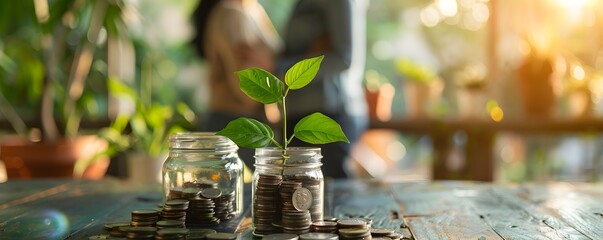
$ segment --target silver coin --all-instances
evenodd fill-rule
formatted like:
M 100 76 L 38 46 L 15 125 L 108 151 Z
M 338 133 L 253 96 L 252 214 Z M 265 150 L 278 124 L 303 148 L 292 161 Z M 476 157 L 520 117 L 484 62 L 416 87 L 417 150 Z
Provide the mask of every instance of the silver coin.
M 313 198 L 312 197 L 312 193 L 306 188 L 301 188 L 297 189 L 293 194 L 292 200 L 293 204 L 294 207 L 299 211 L 307 210 L 311 207 Z
M 294 234 L 282 233 L 279 233 L 275 234 L 266 235 L 261 239 L 264 240 L 299 240 L 298 235 Z
M 299 236 L 300 240 L 335 240 L 339 239 L 338 235 L 337 234 L 327 233 L 319 233 L 314 232 L 310 233 L 306 233 Z

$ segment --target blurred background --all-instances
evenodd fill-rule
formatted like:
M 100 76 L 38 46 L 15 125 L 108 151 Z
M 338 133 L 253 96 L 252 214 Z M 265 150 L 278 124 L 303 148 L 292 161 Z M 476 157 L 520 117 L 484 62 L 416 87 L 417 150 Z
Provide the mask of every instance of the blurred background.
M 492 163 L 492 181 L 507 182 L 558 180 L 569 181 L 598 181 L 603 172 L 601 160 L 603 112 L 600 102 L 603 95 L 603 2 L 595 0 L 404 0 L 371 0 L 367 18 L 367 58 L 365 76 L 366 95 L 375 127 L 365 133 L 360 144 L 355 147 L 349 164 L 356 177 L 410 180 L 440 179 L 434 175 L 434 166 L 444 165 L 452 179 L 471 179 L 471 176 L 458 176 L 466 166 L 481 158 Z M 43 136 L 52 136 L 42 106 L 55 106 L 50 115 L 58 127 L 55 135 L 72 136 L 90 133 L 109 141 L 109 149 L 103 152 L 110 156 L 107 175 L 125 178 L 156 171 L 165 158 L 167 138 L 171 132 L 197 130 L 206 109 L 207 101 L 203 78 L 206 66 L 195 54 L 189 43 L 193 30 L 189 20 L 198 0 L 156 1 L 125 0 L 95 1 L 61 0 L 33 0 L 29 1 L 3 1 L 0 6 L 0 138 L 18 135 L 36 142 Z M 295 0 L 260 0 L 277 29 L 281 33 Z M 475 149 L 487 149 L 481 157 L 472 155 Z M 81 173 L 95 159 L 79 165 Z M 154 170 L 143 170 L 151 161 L 155 162 Z M 488 132 L 481 142 L 475 132 Z M 6 171 L 0 171 L 0 180 L 6 180 Z M 381 122 L 399 123 L 382 127 Z M 5 166 L 10 161 L 3 157 Z

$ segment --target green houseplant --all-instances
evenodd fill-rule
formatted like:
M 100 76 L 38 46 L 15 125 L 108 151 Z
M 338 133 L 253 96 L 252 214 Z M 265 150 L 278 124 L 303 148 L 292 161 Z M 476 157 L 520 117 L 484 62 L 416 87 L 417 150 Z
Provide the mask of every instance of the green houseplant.
M 151 100 L 151 89 L 142 87 L 138 92 L 132 87 L 114 78 L 110 78 L 108 82 L 109 92 L 113 97 L 132 103 L 135 107 L 132 113 L 124 112 L 120 113 L 109 127 L 104 128 L 99 131 L 99 136 L 109 142 L 109 150 L 113 154 L 124 152 L 127 160 L 128 176 L 133 182 L 150 183 L 156 183 L 160 178 L 161 166 L 166 157 L 168 147 L 167 145 L 169 137 L 172 133 L 183 132 L 193 128 L 196 117 L 193 111 L 185 103 L 180 102 L 173 106 Z M 140 85 L 148 85 L 150 78 L 143 77 Z M 75 169 L 81 171 L 84 164 Z
M 95 159 L 94 164 L 81 173 L 87 178 L 98 178 L 103 177 L 109 160 L 106 155 L 107 143 L 95 137 L 94 133 L 85 133 L 81 128 L 83 119 L 93 120 L 99 115 L 106 90 L 108 55 L 108 39 L 120 38 L 125 25 L 122 19 L 122 9 L 125 4 L 122 0 L 101 1 L 58 0 L 54 1 L 4 1 L 0 2 L 0 48 L 0 98 L 2 116 L 10 123 L 18 137 L 4 137 L 0 157 L 7 167 L 8 178 L 49 177 L 70 177 L 74 174 L 73 167 L 79 159 Z M 87 170 L 98 169 L 95 173 Z
M 404 78 L 403 91 L 406 104 L 407 112 L 410 117 L 425 117 L 439 98 L 443 89 L 443 82 L 438 77 L 435 70 L 408 59 L 400 59 L 395 62 L 395 69 L 398 74 Z

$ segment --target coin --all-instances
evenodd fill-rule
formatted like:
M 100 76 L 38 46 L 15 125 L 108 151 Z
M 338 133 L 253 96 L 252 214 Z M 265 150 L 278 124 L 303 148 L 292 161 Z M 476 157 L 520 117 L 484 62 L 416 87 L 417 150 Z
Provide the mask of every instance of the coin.
M 337 222 L 340 229 L 345 228 L 367 228 L 367 222 L 363 220 L 359 219 L 342 219 Z
M 122 222 L 118 223 L 108 223 L 104 224 L 104 228 L 109 231 L 115 228 L 125 226 L 130 226 L 130 223 Z
M 372 236 L 378 237 L 383 236 L 389 236 L 389 235 L 394 233 L 394 231 L 393 229 L 383 228 L 372 228 L 370 231 Z
M 221 190 L 217 188 L 206 188 L 201 191 L 201 196 L 205 198 L 211 199 L 218 198 L 221 196 Z
M 275 234 L 273 234 L 267 235 L 262 238 L 262 240 L 298 240 L 299 238 L 297 234 L 279 233 Z
M 339 239 L 339 236 L 337 234 L 331 233 L 306 233 L 299 236 L 299 238 L 301 240 L 335 240 Z
M 310 191 L 306 188 L 301 188 L 297 189 L 293 194 L 292 201 L 295 208 L 300 211 L 304 210 L 308 210 L 312 204 L 312 195 Z

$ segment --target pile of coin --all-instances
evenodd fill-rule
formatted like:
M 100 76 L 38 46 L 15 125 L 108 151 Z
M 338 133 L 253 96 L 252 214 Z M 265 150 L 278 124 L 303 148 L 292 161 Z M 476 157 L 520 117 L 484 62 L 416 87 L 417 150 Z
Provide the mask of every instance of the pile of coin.
M 235 216 L 234 212 L 234 208 L 235 192 L 233 191 L 231 192 L 223 195 L 217 199 L 213 200 L 215 201 L 215 216 L 221 220 L 227 220 L 231 219 Z
M 392 229 L 386 228 L 371 228 L 370 231 L 372 237 L 388 237 L 389 239 L 389 236 L 394 234 L 396 232 Z
M 282 208 L 282 229 L 284 233 L 301 234 L 306 233 L 310 231 L 311 217 L 309 209 L 312 202 L 312 195 L 308 189 L 301 187 L 303 183 L 294 181 L 282 181 L 280 188 L 280 193 Z
M 289 180 L 302 183 L 302 187 L 308 189 L 313 196 L 311 204 L 309 210 L 311 215 L 312 221 L 318 221 L 323 219 L 323 185 L 321 179 L 314 178 L 310 176 L 306 175 L 294 175 L 287 178 L 286 180 Z
M 165 229 L 161 229 L 156 231 L 154 238 L 156 240 L 186 240 L 189 233 L 189 230 L 185 228 L 167 228 Z
M 339 238 L 340 237 L 336 234 L 332 233 L 306 233 L 299 236 L 299 240 L 314 240 L 318 239 L 325 240 L 338 240 Z
M 338 231 L 340 239 L 347 240 L 353 240 L 370 239 L 371 233 L 366 220 L 362 219 L 342 219 L 337 222 L 338 226 Z
M 278 224 L 281 213 L 279 201 L 279 188 L 282 181 L 282 176 L 280 175 L 259 174 L 255 187 L 253 196 L 252 217 L 254 228 L 254 233 L 260 235 L 265 235 L 277 232 L 279 231 Z M 273 226 L 273 222 L 277 222 L 277 226 Z
M 157 229 L 172 228 L 186 228 L 185 223 L 186 222 L 171 220 L 162 220 L 157 222 L 156 221 L 156 225 Z
M 153 239 L 157 230 L 155 227 L 131 227 L 127 229 L 126 238 L 129 239 Z
M 186 225 L 195 226 L 213 226 L 219 224 L 220 220 L 214 216 L 214 210 L 215 204 L 211 199 L 202 197 L 189 198 L 190 205 L 186 212 L 187 214 L 186 221 Z
M 195 187 L 190 187 L 186 188 L 183 188 L 181 191 L 181 195 L 179 199 L 183 199 L 187 200 L 193 198 L 199 197 L 201 192 L 203 189 Z
M 135 210 L 131 212 L 131 220 L 130 224 L 131 226 L 140 227 L 153 227 L 158 220 L 159 222 L 159 212 L 155 210 L 147 209 L 143 209 L 141 210 Z
M 186 219 L 186 212 L 189 206 L 189 200 L 179 199 L 172 199 L 174 200 L 169 200 L 164 203 L 163 210 L 160 214 L 163 221 L 164 220 L 173 220 L 180 221 L 184 222 Z
M 175 187 L 170 189 L 167 198 L 169 200 L 178 199 L 182 199 L 183 189 L 184 188 L 179 187 Z
M 233 190 L 227 194 L 222 194 L 222 190 L 218 188 L 218 183 L 206 181 L 200 182 L 185 182 L 182 187 L 175 187 L 170 189 L 167 198 L 169 200 L 183 199 L 185 200 L 196 199 L 200 197 L 212 200 L 214 204 L 212 216 L 209 218 L 215 217 L 220 220 L 227 220 L 232 219 L 235 215 L 235 193 Z M 204 215 L 208 215 L 209 209 L 203 209 Z M 215 223 L 215 220 L 207 220 L 214 223 Z M 204 217 L 202 215 L 198 218 Z
M 322 233 L 337 233 L 338 227 L 336 226 L 338 226 L 337 222 L 327 221 L 316 221 L 312 223 L 310 230 L 311 232 Z

